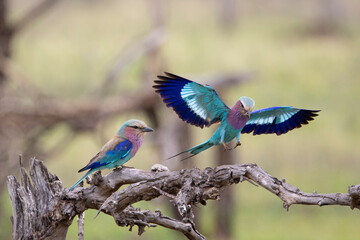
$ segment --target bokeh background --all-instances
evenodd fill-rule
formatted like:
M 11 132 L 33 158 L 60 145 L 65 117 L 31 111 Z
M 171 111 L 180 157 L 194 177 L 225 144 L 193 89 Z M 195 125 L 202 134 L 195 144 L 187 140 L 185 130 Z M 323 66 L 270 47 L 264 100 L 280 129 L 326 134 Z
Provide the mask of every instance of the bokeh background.
M 124 121 L 131 118 L 141 119 L 159 130 L 152 135 L 147 135 L 142 149 L 128 165 L 146 170 L 156 163 L 163 163 L 175 171 L 184 167 L 213 167 L 221 163 L 256 163 L 272 175 L 288 182 L 306 192 L 328 193 L 333 192 L 347 192 L 348 185 L 360 184 L 360 2 L 353 0 L 290 1 L 228 0 L 195 1 L 185 0 L 163 1 L 159 0 L 107 1 L 86 0 L 68 1 L 49 1 L 1 0 L 0 39 L 1 61 L 0 84 L 0 132 L 1 190 L 0 239 L 11 239 L 11 206 L 6 187 L 6 175 L 18 175 L 18 154 L 22 154 L 25 166 L 34 155 L 45 161 L 50 171 L 58 176 L 67 188 L 82 176 L 77 173 L 112 135 Z M 164 162 L 165 158 L 188 146 L 197 144 L 207 139 L 217 127 L 198 129 L 180 121 L 172 110 L 166 108 L 151 89 L 152 81 L 164 70 L 204 83 L 214 79 L 221 85 L 222 76 L 234 74 L 242 79 L 232 86 L 219 89 L 218 93 L 230 106 L 243 94 L 256 100 L 256 108 L 287 105 L 311 109 L 322 109 L 320 116 L 310 124 L 280 137 L 273 135 L 258 136 L 242 135 L 242 146 L 220 160 L 221 150 L 214 148 L 181 165 L 177 160 Z M 344 207 L 292 206 L 287 213 L 279 199 L 265 190 L 246 183 L 230 186 L 221 200 L 198 208 L 196 217 L 199 230 L 210 239 L 357 239 L 359 232 L 359 211 Z M 85 239 L 138 239 L 137 233 L 117 226 L 111 217 L 102 213 L 94 220 L 95 211 L 86 211 L 85 224 Z M 141 239 L 181 239 L 185 237 L 166 229 L 159 227 L 146 230 Z M 135 205 L 144 209 L 160 209 L 166 214 L 174 216 L 171 205 L 165 198 Z M 144 102 L 145 108 L 138 106 L 133 111 L 123 110 L 134 103 L 136 96 L 148 95 L 154 102 Z M 77 228 L 75 220 L 69 231 L 67 239 L 77 239 Z M 112 113 L 102 115 L 102 109 Z

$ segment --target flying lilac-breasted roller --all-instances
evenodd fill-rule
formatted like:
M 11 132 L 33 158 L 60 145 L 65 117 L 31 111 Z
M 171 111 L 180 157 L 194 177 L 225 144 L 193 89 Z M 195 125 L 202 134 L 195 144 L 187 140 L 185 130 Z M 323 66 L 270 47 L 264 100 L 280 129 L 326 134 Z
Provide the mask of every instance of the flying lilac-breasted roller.
M 121 166 L 135 156 L 136 153 L 142 144 L 145 133 L 154 131 L 153 129 L 147 126 L 143 121 L 131 119 L 125 122 L 120 128 L 117 132 L 115 136 L 111 139 L 101 148 L 100 152 L 95 155 L 86 166 L 78 171 L 79 172 L 87 170 L 89 171 L 69 189 L 72 190 L 88 176 L 92 173 L 99 170 L 106 168 L 110 169 Z
M 227 150 L 231 149 L 227 144 L 236 137 L 236 144 L 234 148 L 240 145 L 240 137 L 241 133 L 249 133 L 253 132 L 253 135 L 266 134 L 270 134 L 274 133 L 278 135 L 286 133 L 294 128 L 298 128 L 312 120 L 317 114 L 318 110 L 309 110 L 290 107 L 274 107 L 263 109 L 253 111 L 255 104 L 253 99 L 244 96 L 240 97 L 233 107 L 229 108 L 221 99 L 215 90 L 210 86 L 205 86 L 173 74 L 165 72 L 165 76 L 158 76 L 158 80 L 154 80 L 155 83 L 154 87 L 168 107 L 172 107 L 181 119 L 190 124 L 203 128 L 204 126 L 208 127 L 216 122 L 221 124 L 210 139 L 203 143 L 178 154 L 172 157 L 185 153 L 190 153 L 191 157 L 213 146 L 222 144 Z

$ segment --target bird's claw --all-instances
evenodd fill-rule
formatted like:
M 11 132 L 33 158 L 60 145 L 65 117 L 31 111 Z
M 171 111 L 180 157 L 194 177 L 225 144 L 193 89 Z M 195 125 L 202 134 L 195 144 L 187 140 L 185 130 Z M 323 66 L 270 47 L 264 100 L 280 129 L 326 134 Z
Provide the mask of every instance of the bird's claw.
M 119 171 L 124 168 L 130 168 L 132 167 L 128 167 L 124 165 L 119 165 L 121 166 L 116 166 L 114 169 L 115 171 Z
M 122 168 L 122 166 L 116 166 L 114 169 L 114 171 L 120 171 Z
M 236 144 L 233 149 L 238 148 L 236 147 L 241 146 L 241 143 L 240 142 L 236 142 Z

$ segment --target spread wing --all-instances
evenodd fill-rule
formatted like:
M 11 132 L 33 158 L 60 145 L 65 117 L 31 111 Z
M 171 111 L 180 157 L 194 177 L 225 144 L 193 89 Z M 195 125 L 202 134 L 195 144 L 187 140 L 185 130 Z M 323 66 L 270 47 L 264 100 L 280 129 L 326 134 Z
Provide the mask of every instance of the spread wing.
M 308 122 L 314 119 L 314 117 L 318 116 L 317 112 L 320 110 L 311 110 L 301 109 L 290 107 L 272 107 L 264 109 L 257 110 L 251 113 L 250 118 L 242 130 L 242 133 L 249 133 L 253 132 L 253 135 L 266 134 L 276 133 L 278 135 L 284 134 L 291 130 L 295 128 L 299 128 L 303 125 L 308 124 Z
M 79 170 L 79 172 L 84 171 L 88 169 L 92 169 L 100 167 L 108 164 L 119 159 L 122 159 L 126 157 L 130 152 L 133 146 L 133 145 L 130 141 L 126 139 L 126 140 L 119 138 L 114 138 L 109 141 L 109 142 L 105 144 L 99 153 L 91 159 L 89 163 L 83 168 Z
M 153 86 L 163 99 L 164 103 L 169 107 L 172 107 L 180 118 L 188 123 L 202 128 L 205 126 L 207 127 L 214 123 L 220 122 L 229 110 L 229 108 L 221 99 L 214 89 L 209 86 L 205 86 L 181 77 L 170 73 L 165 72 L 165 76 L 158 76 L 159 80 L 155 80 L 155 85 Z

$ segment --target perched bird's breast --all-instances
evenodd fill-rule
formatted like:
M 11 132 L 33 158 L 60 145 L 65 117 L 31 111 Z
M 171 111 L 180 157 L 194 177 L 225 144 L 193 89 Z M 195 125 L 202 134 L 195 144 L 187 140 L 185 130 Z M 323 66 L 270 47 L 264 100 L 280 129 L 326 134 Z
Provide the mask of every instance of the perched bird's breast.
M 133 149 L 132 147 L 130 154 L 131 152 L 131 154 L 133 157 L 141 146 L 143 141 L 143 139 L 140 135 L 139 137 L 129 138 L 129 139 L 132 143 L 133 145 Z

